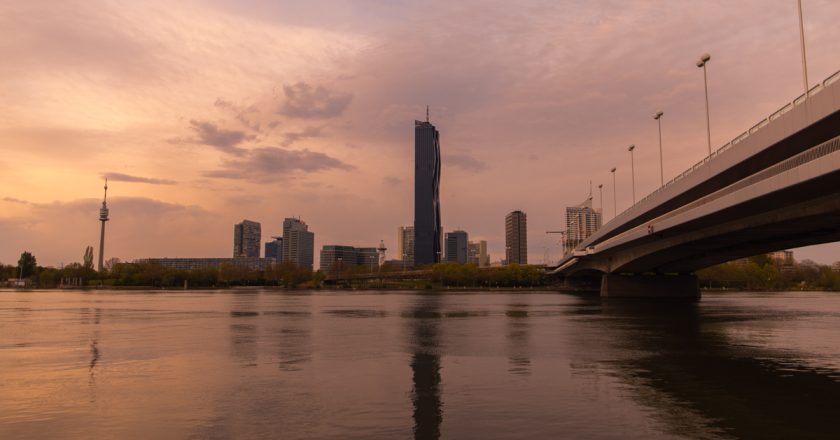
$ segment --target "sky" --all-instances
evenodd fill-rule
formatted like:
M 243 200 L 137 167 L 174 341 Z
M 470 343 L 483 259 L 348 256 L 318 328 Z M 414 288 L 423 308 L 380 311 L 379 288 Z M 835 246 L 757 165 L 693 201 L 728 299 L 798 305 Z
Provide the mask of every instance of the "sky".
M 660 185 L 656 110 L 661 110 L 666 181 L 702 159 L 707 149 L 702 72 L 694 64 L 702 53 L 711 53 L 708 72 L 712 145 L 718 148 L 802 93 L 802 69 L 796 0 L 687 1 L 502 1 L 284 0 L 81 1 L 0 0 L 0 227 L 0 263 L 15 264 L 22 250 L 31 251 L 43 266 L 81 261 L 86 246 L 98 246 L 103 178 L 109 177 L 106 258 L 232 256 L 234 224 L 246 219 L 262 223 L 263 242 L 281 233 L 283 217 L 301 217 L 315 234 L 316 249 L 331 244 L 374 246 L 383 240 L 395 258 L 398 226 L 413 223 L 413 125 L 430 105 L 431 122 L 440 130 L 442 157 L 441 197 L 443 230 L 466 229 L 471 240 L 487 240 L 492 260 L 504 258 L 504 214 L 517 209 L 528 213 L 529 263 L 553 262 L 560 257 L 559 237 L 544 232 L 563 228 L 565 207 L 585 201 L 592 181 L 596 207 L 601 206 L 597 185 L 604 184 L 605 218 L 613 217 L 610 168 L 618 167 L 616 197 L 620 212 L 631 204 L 629 144 L 635 144 L 636 189 L 639 199 Z M 803 0 L 809 81 L 813 84 L 840 70 L 840 1 Z M 840 244 L 797 249 L 795 257 L 829 263 L 840 259 Z

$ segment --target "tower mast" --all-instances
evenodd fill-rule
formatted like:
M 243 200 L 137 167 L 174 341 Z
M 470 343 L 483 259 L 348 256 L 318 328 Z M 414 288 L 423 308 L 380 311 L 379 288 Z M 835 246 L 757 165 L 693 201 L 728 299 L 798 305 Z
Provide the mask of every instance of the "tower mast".
M 109 210 L 107 207 L 107 192 L 108 186 L 106 177 L 105 181 L 103 202 L 102 203 L 102 207 L 100 209 L 100 214 L 99 219 L 101 223 L 101 228 L 100 241 L 98 261 L 98 271 L 103 271 L 104 255 L 105 229 L 105 224 L 109 219 Z

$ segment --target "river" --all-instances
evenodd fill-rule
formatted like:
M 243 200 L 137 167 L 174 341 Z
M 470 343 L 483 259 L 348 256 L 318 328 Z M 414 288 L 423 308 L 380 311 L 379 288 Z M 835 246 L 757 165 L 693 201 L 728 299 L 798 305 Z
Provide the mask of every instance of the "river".
M 0 298 L 0 438 L 125 439 L 253 438 L 314 439 L 476 439 L 837 438 L 840 415 L 840 294 L 813 292 L 759 293 L 705 293 L 700 302 L 603 301 L 599 298 L 548 292 L 472 292 L 439 294 L 407 292 L 157 291 L 4 291 Z

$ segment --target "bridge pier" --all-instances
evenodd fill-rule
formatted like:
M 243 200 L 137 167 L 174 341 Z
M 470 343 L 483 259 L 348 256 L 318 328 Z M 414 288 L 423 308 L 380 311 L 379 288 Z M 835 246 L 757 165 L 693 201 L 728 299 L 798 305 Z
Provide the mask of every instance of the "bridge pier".
M 631 298 L 700 299 L 700 294 L 698 282 L 696 275 L 639 275 L 603 274 L 601 281 L 600 295 L 604 297 L 625 298 Z

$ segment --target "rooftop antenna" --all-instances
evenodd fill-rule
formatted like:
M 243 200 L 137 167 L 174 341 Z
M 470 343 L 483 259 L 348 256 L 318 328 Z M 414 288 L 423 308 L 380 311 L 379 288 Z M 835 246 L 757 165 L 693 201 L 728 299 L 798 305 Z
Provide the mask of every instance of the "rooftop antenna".
M 429 122 L 429 106 L 427 103 L 426 110 L 426 122 Z
M 589 184 L 589 200 L 591 200 L 593 199 L 592 182 L 590 179 Z

